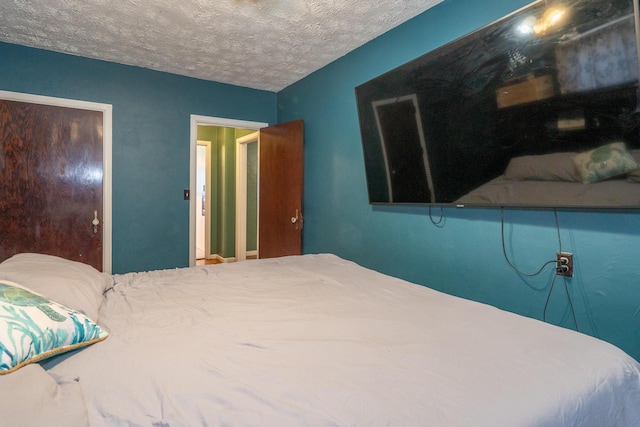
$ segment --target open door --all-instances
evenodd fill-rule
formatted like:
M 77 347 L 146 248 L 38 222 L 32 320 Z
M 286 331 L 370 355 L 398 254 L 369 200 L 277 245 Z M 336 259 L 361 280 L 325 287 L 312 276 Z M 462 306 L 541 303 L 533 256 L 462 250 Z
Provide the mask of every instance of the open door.
M 304 162 L 303 149 L 303 140 L 304 128 L 302 119 L 260 129 L 259 148 L 259 205 L 258 258 L 269 258 L 302 254 L 303 205 L 303 166 Z

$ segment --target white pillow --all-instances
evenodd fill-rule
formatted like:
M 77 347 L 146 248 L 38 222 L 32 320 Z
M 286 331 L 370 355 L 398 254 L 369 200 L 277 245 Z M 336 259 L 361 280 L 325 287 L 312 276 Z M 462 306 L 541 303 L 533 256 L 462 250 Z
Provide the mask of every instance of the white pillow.
M 91 266 L 78 262 L 68 260 L 55 256 L 31 253 L 21 253 L 13 256 L 0 264 L 0 279 L 8 280 L 22 284 L 32 290 L 64 305 L 80 312 L 92 319 L 98 319 L 98 311 L 103 299 L 103 293 L 112 283 L 112 275 L 100 272 Z

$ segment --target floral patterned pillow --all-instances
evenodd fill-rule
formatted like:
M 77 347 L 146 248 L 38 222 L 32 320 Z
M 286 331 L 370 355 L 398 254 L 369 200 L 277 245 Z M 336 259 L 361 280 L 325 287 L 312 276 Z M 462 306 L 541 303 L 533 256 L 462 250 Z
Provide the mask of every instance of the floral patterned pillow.
M 627 150 L 624 142 L 614 142 L 595 149 L 575 155 L 572 160 L 583 183 L 593 183 L 617 176 L 626 174 L 639 168 L 638 164 Z
M 83 314 L 51 300 L 14 282 L 0 279 L 0 375 L 12 372 L 27 364 L 39 361 L 57 354 L 93 344 L 107 338 L 108 333 Z

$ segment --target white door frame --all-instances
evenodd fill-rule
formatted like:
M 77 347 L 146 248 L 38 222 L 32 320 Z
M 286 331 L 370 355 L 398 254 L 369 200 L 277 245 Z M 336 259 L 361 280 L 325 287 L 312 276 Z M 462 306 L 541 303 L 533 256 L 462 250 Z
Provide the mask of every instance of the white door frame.
M 246 260 L 247 253 L 246 249 L 247 229 L 247 156 L 248 144 L 253 143 L 259 143 L 259 136 L 260 132 L 258 131 L 237 139 L 236 140 L 236 230 L 235 249 L 236 261 L 242 261 Z M 258 251 L 259 249 L 259 241 L 258 243 Z
M 22 102 L 37 104 L 102 112 L 103 116 L 103 178 L 103 200 L 102 213 L 103 221 L 102 225 L 103 241 L 103 271 L 107 273 L 112 273 L 112 105 L 85 101 L 5 91 L 0 90 L 0 99 L 11 101 Z
M 197 140 L 197 146 L 204 146 L 206 150 L 205 171 L 205 207 L 204 229 L 203 231 L 205 239 L 204 258 L 209 260 L 211 249 L 211 233 L 210 229 L 211 225 L 211 159 L 212 141 L 205 141 Z M 198 214 L 196 210 L 196 219 Z M 198 190 L 196 187 L 196 195 Z
M 189 202 L 189 266 L 195 266 L 195 247 L 196 243 L 195 216 L 197 211 L 195 198 L 196 190 L 196 174 L 197 142 L 197 129 L 198 125 L 223 127 L 238 128 L 253 130 L 258 130 L 269 125 L 268 123 L 206 116 L 196 115 L 192 114 L 190 118 L 190 184 L 189 191 L 192 196 Z

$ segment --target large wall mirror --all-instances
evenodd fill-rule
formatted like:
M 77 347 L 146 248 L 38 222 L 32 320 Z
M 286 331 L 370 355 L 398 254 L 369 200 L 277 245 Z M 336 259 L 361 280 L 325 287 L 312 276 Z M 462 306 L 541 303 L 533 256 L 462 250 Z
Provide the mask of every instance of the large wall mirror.
M 538 1 L 470 34 L 357 87 L 356 91 L 370 203 L 451 204 L 462 206 L 564 207 L 571 208 L 640 208 L 640 155 L 638 97 L 637 9 L 632 0 L 543 0 Z

